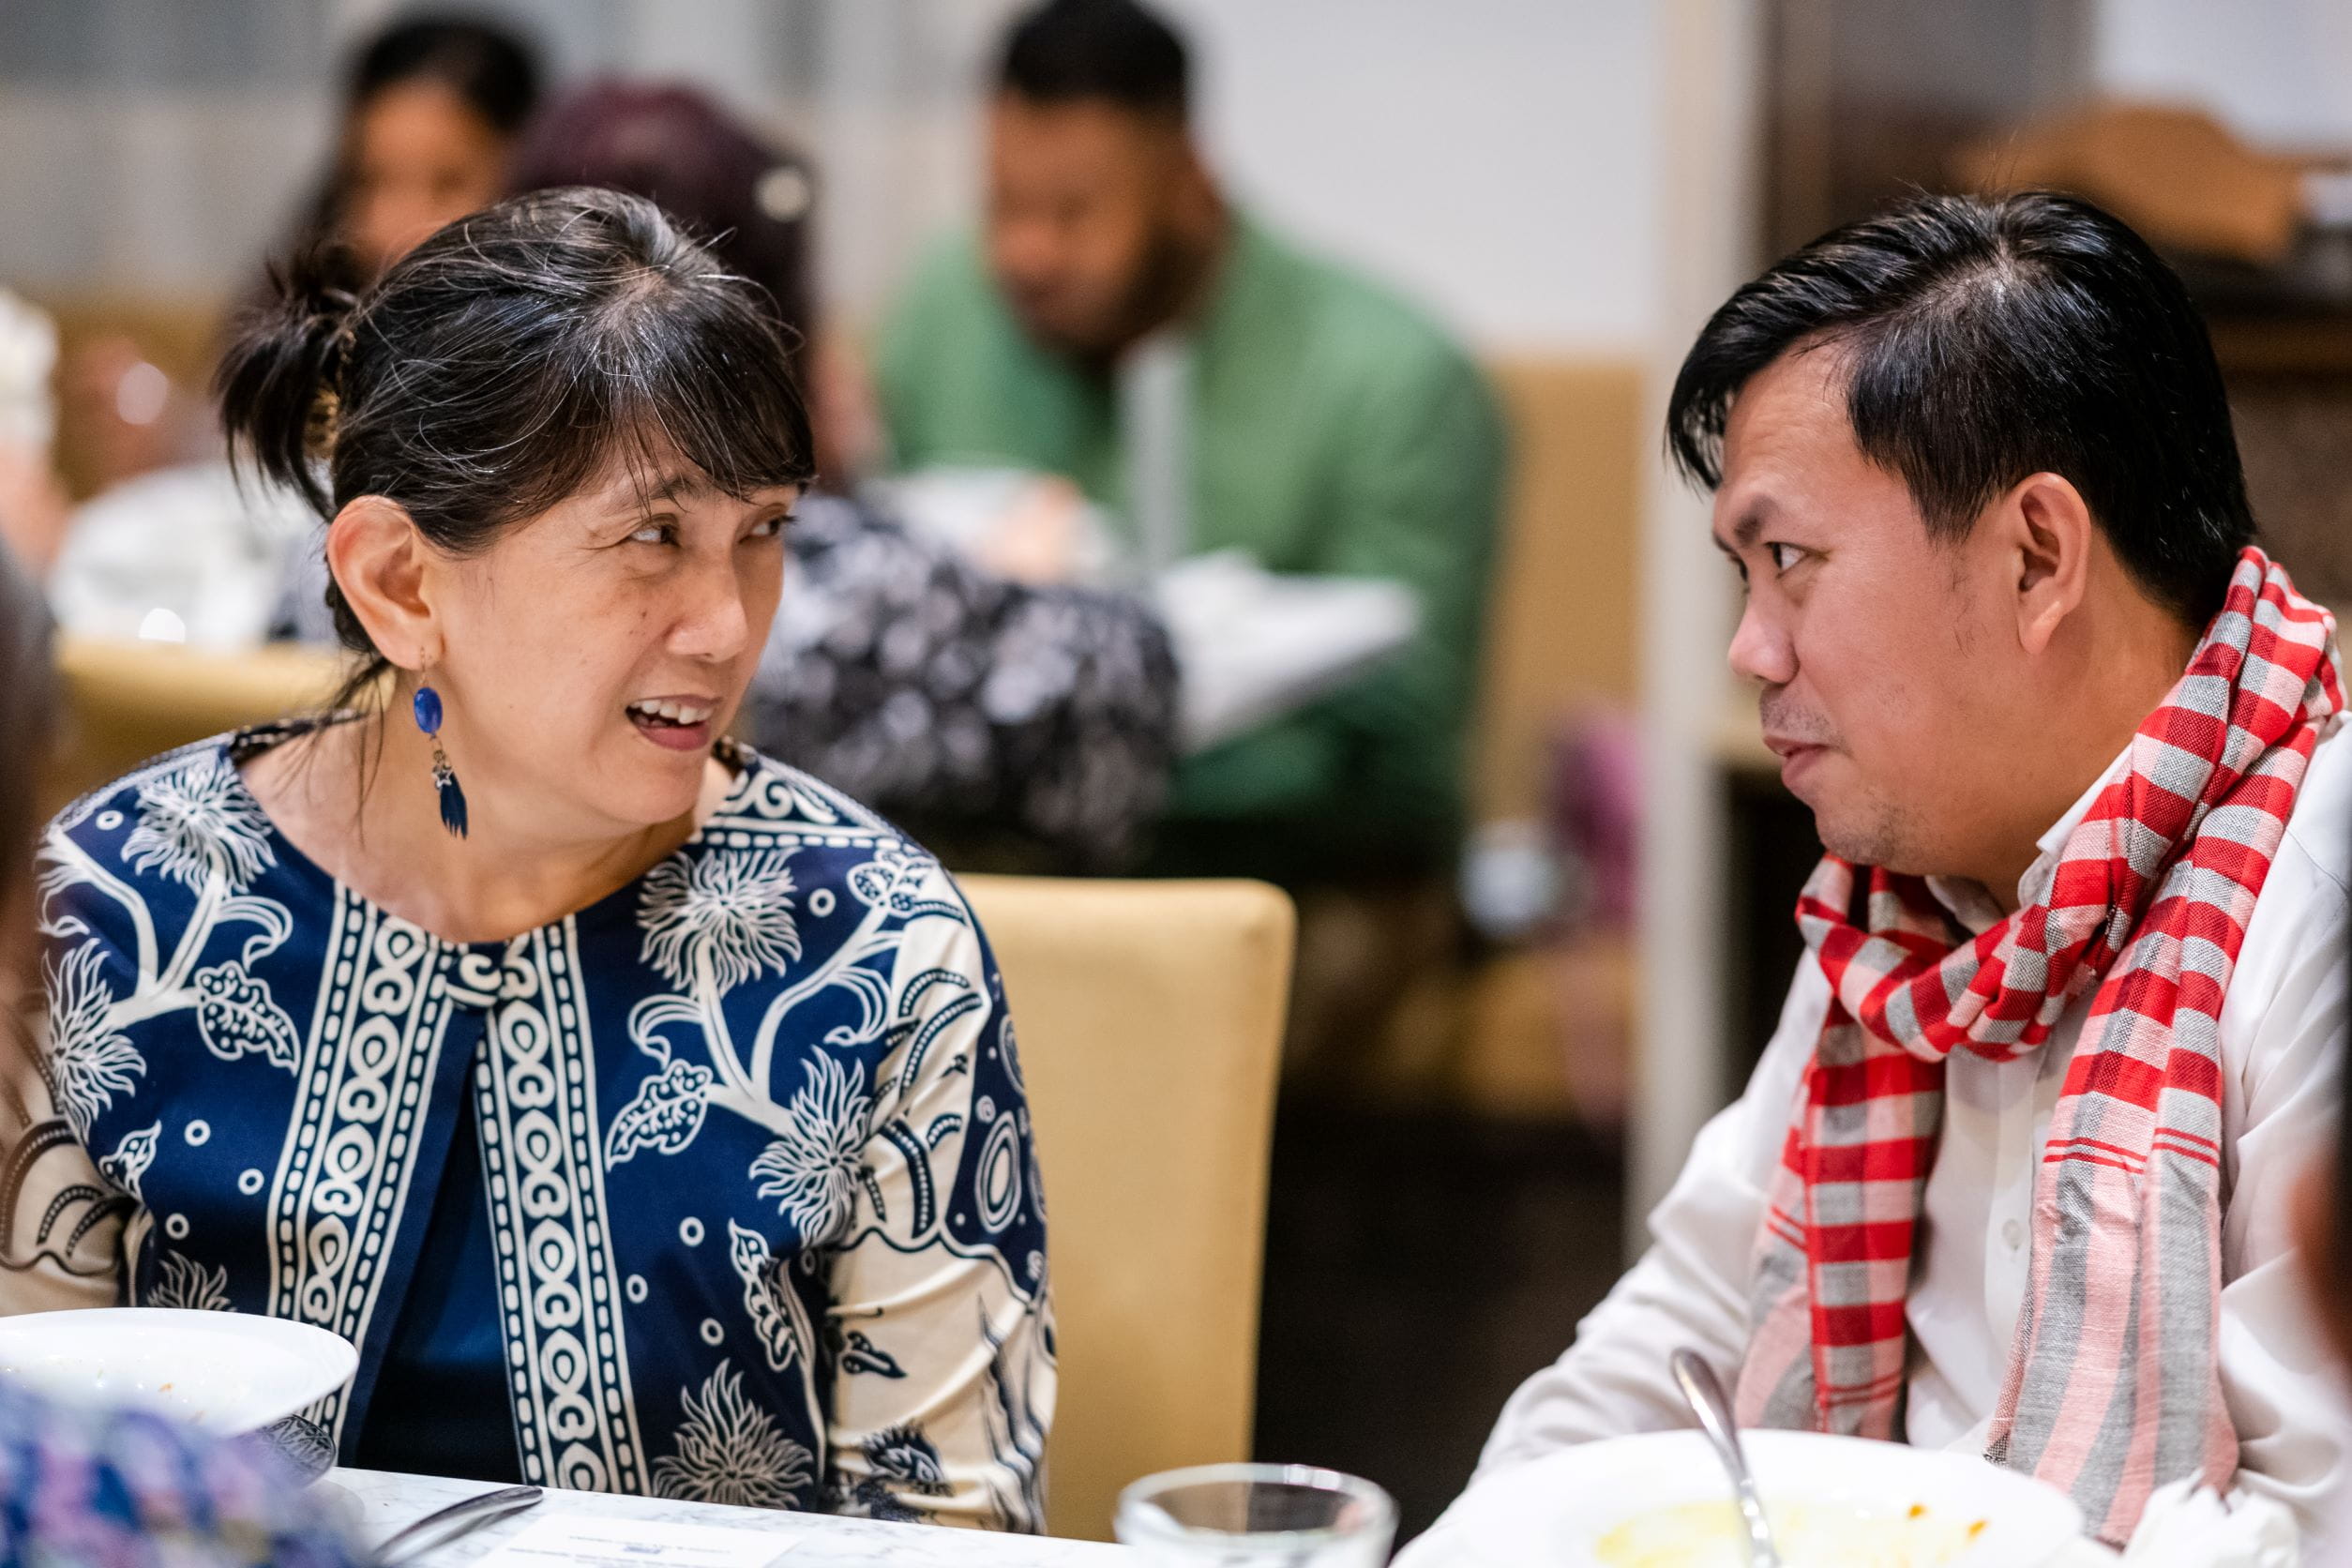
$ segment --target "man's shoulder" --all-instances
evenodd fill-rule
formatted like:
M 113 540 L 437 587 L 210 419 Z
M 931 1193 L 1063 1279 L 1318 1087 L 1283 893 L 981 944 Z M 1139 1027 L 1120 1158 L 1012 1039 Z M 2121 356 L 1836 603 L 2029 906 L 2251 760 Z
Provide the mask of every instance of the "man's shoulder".
M 1065 374 L 1025 337 L 989 276 L 975 234 L 960 232 L 941 238 L 922 256 L 892 300 L 872 339 L 872 372 L 898 468 L 917 468 L 939 462 L 982 461 L 1018 466 L 1056 467 L 1037 445 L 1041 434 L 1013 411 L 1030 408 L 1037 388 L 1056 385 Z
M 972 343 L 990 330 L 1003 309 L 982 264 L 976 236 L 966 230 L 941 234 L 925 248 L 887 302 L 874 336 L 875 369 L 887 385 L 894 376 L 903 376 L 942 354 L 968 351 Z
M 876 369 L 883 375 L 1003 349 L 1019 335 L 987 267 L 977 234 L 966 229 L 942 234 L 925 248 L 888 303 L 875 337 Z
M 2318 742 L 2294 804 L 2284 837 L 2264 890 L 2267 896 L 2286 877 L 2286 886 L 2305 886 L 2312 896 L 2341 902 L 2352 895 L 2352 723 L 2346 723 Z
M 995 294 L 985 268 L 977 233 L 960 228 L 941 233 L 921 248 L 894 302 L 893 316 L 926 309 L 956 308 L 994 302 Z
M 2306 1006 L 2314 993 L 2302 978 L 2314 964 L 2338 964 L 2352 914 L 2352 726 L 2318 742 L 2246 927 L 2225 1005 L 2225 1020 L 2238 1019 L 2238 1027 L 2224 1027 L 2224 1041 L 2252 1043 L 2263 1033 L 2250 1022 L 2283 1004 L 2292 1011 Z
M 1440 380 L 1479 376 L 1473 358 L 1453 332 L 1427 308 L 1362 267 L 1318 253 L 1246 217 L 1239 220 L 1238 245 L 1252 277 L 1251 293 L 1317 339 L 1317 353 L 1344 359 L 1352 369 Z

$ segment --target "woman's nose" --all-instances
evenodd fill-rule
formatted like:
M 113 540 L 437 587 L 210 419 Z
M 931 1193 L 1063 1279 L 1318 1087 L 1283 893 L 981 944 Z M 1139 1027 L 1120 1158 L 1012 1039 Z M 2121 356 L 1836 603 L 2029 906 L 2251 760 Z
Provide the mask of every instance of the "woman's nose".
M 731 564 L 699 566 L 692 574 L 686 590 L 689 599 L 671 637 L 673 651 L 694 657 L 714 661 L 730 660 L 744 652 L 749 637 L 750 618 L 745 602 L 743 583 Z
M 1733 672 L 1741 679 L 1768 686 L 1784 686 L 1793 679 L 1797 670 L 1792 646 L 1785 631 L 1751 598 L 1743 609 L 1728 648 L 1727 660 Z

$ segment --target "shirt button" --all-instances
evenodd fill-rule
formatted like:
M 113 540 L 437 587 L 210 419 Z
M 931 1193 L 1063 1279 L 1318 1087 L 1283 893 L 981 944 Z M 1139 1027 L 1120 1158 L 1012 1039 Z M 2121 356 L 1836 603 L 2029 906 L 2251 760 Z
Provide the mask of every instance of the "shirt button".
M 2013 1218 L 2003 1223 L 2001 1229 L 2001 1236 L 2004 1243 L 2010 1250 L 2014 1251 L 2022 1246 L 2025 1238 L 2024 1226 L 2017 1220 Z

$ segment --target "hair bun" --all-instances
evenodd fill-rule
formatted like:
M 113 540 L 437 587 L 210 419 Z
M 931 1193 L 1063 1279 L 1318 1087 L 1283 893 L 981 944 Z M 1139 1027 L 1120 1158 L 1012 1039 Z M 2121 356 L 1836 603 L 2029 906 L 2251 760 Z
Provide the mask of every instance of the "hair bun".
M 332 505 L 317 468 L 331 447 L 337 390 L 355 316 L 356 297 L 342 282 L 338 255 L 329 248 L 316 247 L 270 270 L 271 298 L 242 316 L 215 378 L 215 390 L 233 460 L 243 458 L 265 476 L 297 490 L 324 518 Z

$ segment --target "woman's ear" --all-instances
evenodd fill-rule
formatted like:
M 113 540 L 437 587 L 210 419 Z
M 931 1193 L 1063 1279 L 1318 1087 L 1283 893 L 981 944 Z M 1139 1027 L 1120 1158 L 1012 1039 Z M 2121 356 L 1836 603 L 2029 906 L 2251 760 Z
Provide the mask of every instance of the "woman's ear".
M 344 505 L 328 525 L 324 556 L 331 575 L 375 647 L 394 665 L 408 670 L 425 669 L 439 659 L 442 632 L 426 589 L 428 546 L 404 507 L 380 495 L 362 495 Z
M 1994 510 L 2015 567 L 2014 588 L 2019 639 L 2028 653 L 2040 653 L 2087 595 L 2095 525 L 2087 504 L 2073 483 L 2054 472 L 2031 475 L 2013 487 Z

